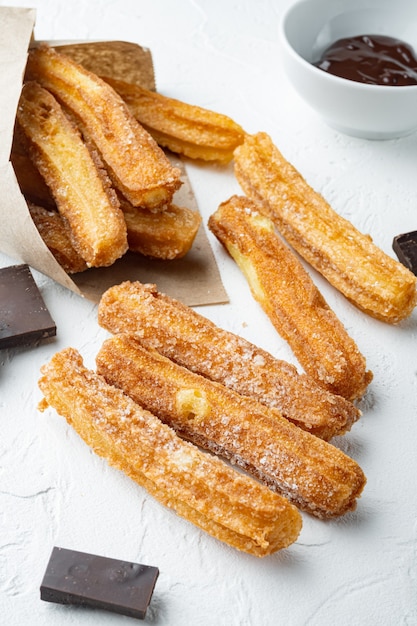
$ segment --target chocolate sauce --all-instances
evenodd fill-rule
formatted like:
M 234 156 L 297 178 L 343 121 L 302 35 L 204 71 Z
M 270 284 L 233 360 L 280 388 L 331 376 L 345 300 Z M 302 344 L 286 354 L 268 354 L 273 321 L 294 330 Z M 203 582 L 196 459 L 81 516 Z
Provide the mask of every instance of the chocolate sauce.
M 354 81 L 369 84 L 391 86 L 417 85 L 417 59 L 411 46 L 400 40 L 391 37 L 380 35 L 361 35 L 348 38 L 340 39 L 325 50 L 320 60 L 313 65 L 331 74 Z

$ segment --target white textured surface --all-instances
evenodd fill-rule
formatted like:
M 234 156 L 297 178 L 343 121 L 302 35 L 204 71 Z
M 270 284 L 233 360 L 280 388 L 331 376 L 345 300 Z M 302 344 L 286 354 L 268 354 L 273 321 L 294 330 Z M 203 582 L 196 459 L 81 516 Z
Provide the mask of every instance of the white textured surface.
M 417 625 L 417 500 L 416 487 L 417 461 L 417 311 L 399 327 L 389 327 L 359 313 L 315 274 L 315 280 L 366 356 L 375 378 L 362 405 L 364 416 L 338 444 L 361 464 L 369 480 L 356 512 L 328 524 L 304 515 L 304 527 L 298 542 L 288 550 L 262 560 L 243 555 L 219 543 L 160 506 L 141 489 L 93 454 L 55 412 L 37 413 L 36 405 L 40 397 L 37 387 L 39 368 L 56 351 L 70 344 L 79 349 L 90 366 L 105 334 L 96 324 L 96 307 L 35 273 L 42 294 L 58 326 L 57 339 L 34 350 L 0 351 L 0 623 L 10 626 L 129 624 L 129 619 L 110 614 L 53 605 L 39 601 L 39 586 L 53 544 L 159 566 L 160 574 L 146 622 L 161 626 L 304 626 L 377 624 L 381 626 Z M 287 157 L 330 202 L 390 255 L 393 235 L 417 228 L 416 208 L 417 182 L 415 162 L 417 135 L 381 144 L 345 137 L 326 127 L 297 97 L 282 74 L 276 33 L 279 16 L 290 0 L 89 0 L 33 0 L 29 2 L 7 0 L 0 5 L 35 6 L 38 10 L 36 34 L 39 39 L 127 39 L 152 48 L 159 91 L 231 115 L 250 132 L 266 130 Z M 215 322 L 258 343 L 281 358 L 295 360 L 251 297 L 243 277 L 216 243 L 211 239 L 231 305 L 199 309 Z M 188 171 L 205 220 L 221 201 L 240 190 L 230 170 L 190 165 Z M 14 262 L 0 254 L 0 267 Z

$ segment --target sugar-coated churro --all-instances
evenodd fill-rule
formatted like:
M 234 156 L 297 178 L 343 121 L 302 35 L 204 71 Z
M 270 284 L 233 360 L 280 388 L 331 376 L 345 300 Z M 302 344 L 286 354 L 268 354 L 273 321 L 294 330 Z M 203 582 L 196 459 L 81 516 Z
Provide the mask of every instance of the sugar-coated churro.
M 45 89 L 32 80 L 23 86 L 16 119 L 19 131 L 26 145 L 29 155 L 50 189 L 62 218 L 70 225 L 72 245 L 89 266 L 103 266 L 111 264 L 127 251 L 127 237 L 125 221 L 115 194 L 105 175 L 99 168 L 82 140 L 78 131 L 67 117 L 56 99 Z
M 245 194 L 261 203 L 281 233 L 296 251 L 354 304 L 369 315 L 388 323 L 397 323 L 411 314 L 417 302 L 417 278 L 397 261 L 386 254 L 372 242 L 370 237 L 359 232 L 348 220 L 337 214 L 320 194 L 314 191 L 301 175 L 283 156 L 266 133 L 245 136 L 243 144 L 236 149 L 234 154 L 235 174 Z
M 209 220 L 209 227 L 235 260 L 247 278 L 253 296 L 261 305 L 279 333 L 286 339 L 303 368 L 317 382 L 334 393 L 351 400 L 362 397 L 373 375 L 366 370 L 366 362 L 353 340 L 335 314 L 330 308 L 306 271 L 294 254 L 281 240 L 276 233 L 272 221 L 260 211 L 259 204 L 245 197 L 234 196 L 227 201 L 222 203 Z
M 354 405 L 343 398 L 332 394 L 315 383 L 312 378 L 298 372 L 294 366 L 273 356 L 245 339 L 216 325 L 208 319 L 182 303 L 158 291 L 155 285 L 132 282 L 125 282 L 109 289 L 104 293 L 99 304 L 98 322 L 112 333 L 129 333 L 139 338 L 142 343 L 185 367 L 210 379 L 219 382 L 243 395 L 252 397 L 272 408 L 278 409 L 284 417 L 304 429 L 324 439 L 343 434 L 360 417 L 360 412 Z
M 49 90 L 71 111 L 80 127 L 87 142 L 98 150 L 114 184 L 133 205 L 156 210 L 171 201 L 173 194 L 181 185 L 180 170 L 172 166 L 162 150 L 131 114 L 123 100 L 111 87 L 97 76 L 76 63 L 66 56 L 45 45 L 30 50 L 26 72 L 27 78 L 36 80 Z
M 122 197 L 119 197 L 120 204 L 126 225 L 129 250 L 155 259 L 166 260 L 180 259 L 189 252 L 193 244 L 202 220 L 200 213 L 187 207 L 170 204 L 164 211 L 152 212 L 138 207 L 134 207 Z M 13 152 L 12 161 L 20 188 L 28 203 L 32 217 L 46 244 L 53 252 L 67 273 L 79 272 L 85 263 L 72 246 L 68 230 L 56 210 L 56 206 L 49 189 L 28 156 Z
M 240 550 L 261 557 L 288 546 L 296 540 L 301 528 L 301 518 L 296 508 L 285 499 L 254 480 L 237 472 L 220 460 L 201 451 L 190 443 L 182 441 L 174 431 L 149 412 L 144 410 L 118 389 L 106 383 L 103 378 L 86 368 L 79 353 L 69 348 L 58 353 L 43 367 L 39 385 L 44 397 L 40 405 L 41 411 L 50 405 L 70 423 L 89 446 L 112 465 L 123 471 L 158 500 L 215 537 Z
M 97 358 L 97 370 L 109 383 L 118 387 L 139 404 L 176 430 L 182 437 L 223 457 L 247 471 L 301 508 L 321 518 L 339 516 L 354 508 L 365 483 L 365 477 L 357 463 L 333 446 L 291 424 L 277 412 L 248 397 L 241 396 L 221 385 L 179 366 L 154 350 L 148 350 L 130 335 L 118 335 L 104 342 Z
M 157 259 L 170 260 L 182 258 L 191 248 L 196 236 L 202 220 L 199 212 L 188 208 L 171 204 L 163 211 L 157 213 L 135 207 L 121 198 L 121 205 L 126 223 L 129 249 L 134 252 Z
M 67 273 L 71 274 L 81 272 L 87 269 L 87 265 L 83 258 L 76 251 L 71 242 L 71 236 L 68 228 L 60 215 L 56 210 L 50 209 L 28 202 L 28 206 L 32 219 L 38 230 L 45 244 L 61 266 Z
M 133 115 L 154 138 L 158 144 L 169 149 L 173 152 L 183 154 L 190 158 L 211 161 L 229 162 L 232 158 L 234 149 L 243 142 L 244 132 L 242 128 L 228 116 L 218 113 L 165 96 L 161 94 L 127 82 L 107 77 L 103 77 L 124 100 Z

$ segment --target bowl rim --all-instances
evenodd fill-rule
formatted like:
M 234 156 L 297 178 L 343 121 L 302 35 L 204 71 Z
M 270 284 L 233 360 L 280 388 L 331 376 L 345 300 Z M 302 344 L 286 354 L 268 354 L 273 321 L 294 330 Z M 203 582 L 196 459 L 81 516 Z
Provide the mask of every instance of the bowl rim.
M 286 29 L 287 20 L 294 9 L 300 5 L 307 4 L 308 0 L 297 0 L 285 10 L 282 15 L 279 24 L 279 36 L 282 46 L 284 46 L 289 54 L 308 71 L 312 73 L 323 80 L 327 80 L 336 85 L 348 87 L 354 90 L 377 92 L 382 90 L 382 93 L 407 93 L 417 91 L 417 85 L 379 85 L 360 82 L 338 76 L 327 72 L 315 66 L 300 55 L 291 44 L 287 36 Z

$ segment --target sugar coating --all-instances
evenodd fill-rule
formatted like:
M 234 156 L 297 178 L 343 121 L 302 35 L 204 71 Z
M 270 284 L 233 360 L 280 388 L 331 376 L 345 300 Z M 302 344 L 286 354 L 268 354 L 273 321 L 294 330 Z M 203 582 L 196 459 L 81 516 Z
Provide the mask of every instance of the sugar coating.
M 262 132 L 254 135 L 246 135 L 244 143 L 236 149 L 234 154 L 235 174 L 244 192 L 252 199 L 262 204 L 263 209 L 270 216 L 280 233 L 297 252 L 355 305 L 370 315 L 385 322 L 394 324 L 409 316 L 417 303 L 417 278 L 400 263 L 386 254 L 372 242 L 371 237 L 358 231 L 348 220 L 337 214 L 323 197 L 308 185 L 300 173 L 283 156 L 267 134 Z
M 208 532 L 238 548 L 262 557 L 295 541 L 301 528 L 301 518 L 295 507 L 283 498 L 247 476 L 235 471 L 219 459 L 201 451 L 195 446 L 179 438 L 173 430 L 148 411 L 143 409 L 120 390 L 106 383 L 102 377 L 85 368 L 81 357 L 76 350 L 69 348 L 58 353 L 43 367 L 39 386 L 45 397 L 40 407 L 43 411 L 47 405 L 51 406 L 68 421 L 95 452 L 123 471 L 146 489 L 161 502 Z
M 220 384 L 192 372 L 153 350 L 149 350 L 131 336 L 120 334 L 106 341 L 97 355 L 97 371 L 111 384 L 121 389 L 145 409 L 152 412 L 186 439 L 223 457 L 244 469 L 304 509 L 322 517 L 330 517 L 342 514 L 355 507 L 355 502 L 364 485 L 363 473 L 355 462 L 330 444 L 300 429 L 252 398 L 242 396 Z
M 298 258 L 276 233 L 272 220 L 266 214 L 260 216 L 262 205 L 247 197 L 234 195 L 219 206 L 215 213 L 211 215 L 208 224 L 210 229 L 229 252 L 247 279 L 253 296 L 260 304 L 278 332 L 289 344 L 302 367 L 317 383 L 332 392 L 351 400 L 361 398 L 373 376 L 366 369 L 366 361 L 352 338 L 327 303 Z
M 126 332 L 136 336 L 146 346 L 157 350 L 165 356 L 195 372 L 221 383 L 241 394 L 249 396 L 281 412 L 283 416 L 305 429 L 325 439 L 344 432 L 358 419 L 360 412 L 352 403 L 321 388 L 309 377 L 299 373 L 294 366 L 284 361 L 275 359 L 272 355 L 237 335 L 222 329 L 180 302 L 158 292 L 155 285 L 144 285 L 138 282 L 125 282 L 108 290 L 103 296 L 99 306 L 98 320 L 101 325 L 114 333 Z

